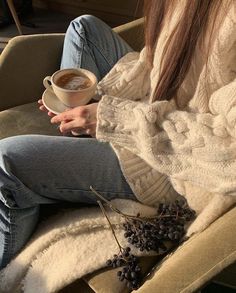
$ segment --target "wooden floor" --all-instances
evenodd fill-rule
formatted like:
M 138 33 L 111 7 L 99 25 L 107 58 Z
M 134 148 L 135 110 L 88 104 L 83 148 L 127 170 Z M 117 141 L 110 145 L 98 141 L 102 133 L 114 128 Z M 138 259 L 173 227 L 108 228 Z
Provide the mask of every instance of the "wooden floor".
M 24 20 L 24 22 L 29 24 L 29 26 L 22 25 L 23 34 L 30 34 L 51 33 L 56 33 L 65 32 L 71 20 L 75 18 L 75 16 L 70 15 L 51 11 L 42 9 L 34 9 L 34 12 L 31 16 Z M 3 29 L 0 29 L 0 52 L 1 52 L 9 40 L 11 38 L 18 35 L 18 32 L 15 23 Z M 32 24 L 36 27 L 30 27 L 30 24 Z

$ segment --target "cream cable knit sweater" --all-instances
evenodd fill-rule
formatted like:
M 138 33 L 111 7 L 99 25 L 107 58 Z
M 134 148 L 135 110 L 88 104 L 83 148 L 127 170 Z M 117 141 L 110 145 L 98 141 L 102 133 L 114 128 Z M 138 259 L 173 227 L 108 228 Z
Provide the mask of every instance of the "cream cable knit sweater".
M 190 69 L 177 95 L 177 100 L 152 102 L 152 96 L 160 71 L 160 61 L 165 42 L 180 16 L 180 10 L 176 12 L 168 25 L 164 28 L 156 48 L 153 68 L 150 72 L 146 65 L 145 47 L 140 54 L 131 52 L 122 58 L 99 84 L 98 88 L 103 95 L 99 103 L 98 112 L 97 138 L 102 141 L 110 142 L 118 155 L 123 173 L 140 202 L 155 206 L 160 200 L 166 199 L 170 200 L 178 196 L 177 192 L 186 197 L 190 204 L 198 213 L 202 212 L 202 222 L 194 229 L 198 231 L 204 228 L 227 209 L 234 201 L 236 193 L 236 10 L 234 2 L 223 22 L 214 43 L 207 64 L 199 45 L 196 49 Z

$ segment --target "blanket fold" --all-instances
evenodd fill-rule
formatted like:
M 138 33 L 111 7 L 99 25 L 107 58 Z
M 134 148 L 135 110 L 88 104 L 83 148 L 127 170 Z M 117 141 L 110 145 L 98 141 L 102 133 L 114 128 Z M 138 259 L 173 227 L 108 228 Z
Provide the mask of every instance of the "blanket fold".
M 22 292 L 29 293 L 45 293 L 56 292 L 78 279 L 89 273 L 106 266 L 106 260 L 110 258 L 119 251 L 116 241 L 115 241 L 108 223 L 104 216 L 103 216 L 99 207 L 93 207 L 73 210 L 65 210 L 47 220 L 48 221 L 42 222 L 30 241 L 26 246 L 10 263 L 0 274 L 0 293 Z M 127 214 L 134 215 L 138 213 L 142 216 L 151 216 L 156 214 L 156 209 L 128 200 L 118 200 L 113 200 L 113 204 L 120 210 Z M 125 219 L 113 211 L 107 210 L 107 213 L 116 233 L 117 238 L 122 246 L 127 246 L 127 240 L 123 237 L 124 231 L 122 225 Z M 133 247 L 132 252 L 137 255 L 150 255 L 153 253 L 141 253 Z

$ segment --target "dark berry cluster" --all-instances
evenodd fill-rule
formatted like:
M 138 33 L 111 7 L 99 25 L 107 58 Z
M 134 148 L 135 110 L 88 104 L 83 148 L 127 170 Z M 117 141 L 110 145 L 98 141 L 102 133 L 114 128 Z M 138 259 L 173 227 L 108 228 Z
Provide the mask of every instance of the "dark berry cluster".
M 185 233 L 184 224 L 185 226 L 186 222 L 192 220 L 194 216 L 194 212 L 186 204 L 186 202 L 176 201 L 175 203 L 167 204 L 160 204 L 158 211 L 158 216 L 152 219 L 134 218 L 136 219 L 127 218 L 123 226 L 124 226 L 125 231 L 124 235 L 128 242 L 134 246 L 142 251 L 149 251 L 153 250 L 159 253 L 165 252 L 167 248 L 164 243 L 166 241 L 172 241 L 176 244 L 181 240 Z
M 141 269 L 138 263 L 138 258 L 131 254 L 130 251 L 131 251 L 130 247 L 125 247 L 127 248 L 122 249 L 120 254 L 118 255 L 114 255 L 113 259 L 109 259 L 107 262 L 107 265 L 114 268 L 121 267 L 123 268 L 117 272 L 117 275 L 120 281 L 124 281 L 125 282 L 127 287 L 133 290 L 135 290 L 139 288 L 141 280 Z
M 150 218 L 142 218 L 139 214 L 135 217 L 126 215 L 125 217 L 126 221 L 123 225 L 125 231 L 124 236 L 127 240 L 129 244 L 133 245 L 141 251 L 155 251 L 158 253 L 163 253 L 168 250 L 165 244 L 166 241 L 171 242 L 176 246 L 184 236 L 185 232 L 185 223 L 195 218 L 195 212 L 189 208 L 186 201 L 182 200 L 167 204 L 165 203 L 161 203 L 158 208 L 156 217 Z M 118 271 L 118 276 L 120 281 L 125 281 L 128 287 L 134 290 L 140 286 L 141 282 L 141 270 L 138 264 L 138 259 L 130 253 L 130 246 L 124 249 L 120 247 L 120 255 L 114 255 L 113 259 L 107 261 L 107 265 L 115 268 L 123 266 L 122 270 Z

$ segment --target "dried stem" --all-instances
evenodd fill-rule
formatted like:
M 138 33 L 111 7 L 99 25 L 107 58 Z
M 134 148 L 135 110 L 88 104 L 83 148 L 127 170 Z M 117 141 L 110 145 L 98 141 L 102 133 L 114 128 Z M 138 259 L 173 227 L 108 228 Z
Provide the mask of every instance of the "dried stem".
M 111 229 L 112 233 L 119 248 L 120 252 L 121 253 L 122 253 L 122 249 L 123 249 L 120 244 L 117 238 L 114 230 L 107 214 L 100 200 L 97 201 L 97 202 L 99 205 L 103 214 L 106 218 L 108 222 Z
M 158 218 L 158 216 L 152 217 L 148 217 L 144 218 L 146 217 L 141 218 L 136 216 L 126 214 L 122 212 L 111 204 L 110 201 L 109 201 L 106 199 L 94 189 L 92 188 L 94 187 L 90 186 L 90 189 L 95 195 L 106 203 L 108 204 L 108 205 L 111 209 L 112 210 L 117 213 L 126 218 L 130 218 L 139 220 L 148 219 L 154 219 Z
M 142 221 L 145 221 L 155 219 L 168 218 L 172 217 L 176 217 L 176 215 L 159 215 L 151 217 L 139 217 L 127 214 L 126 214 L 122 212 L 111 204 L 110 201 L 109 201 L 100 194 L 91 186 L 90 185 L 90 190 L 100 199 L 106 203 L 110 208 L 110 209 L 119 214 L 123 217 L 127 219 L 127 218 L 134 219 Z M 179 217 L 180 220 L 183 217 Z

